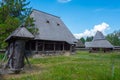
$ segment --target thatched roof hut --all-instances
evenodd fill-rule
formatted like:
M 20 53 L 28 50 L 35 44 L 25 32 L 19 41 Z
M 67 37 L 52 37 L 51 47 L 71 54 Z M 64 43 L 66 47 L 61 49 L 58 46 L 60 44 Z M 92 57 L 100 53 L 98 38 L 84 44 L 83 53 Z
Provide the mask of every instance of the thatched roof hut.
M 73 43 L 77 41 L 73 35 L 66 26 L 60 18 L 60 17 L 49 14 L 44 12 L 33 9 L 33 10 L 30 16 L 34 18 L 33 19 L 36 21 L 34 23 L 36 28 L 40 29 L 39 30 L 38 34 L 35 36 L 35 40 L 44 40 L 59 41 L 64 41 L 70 44 L 75 44 Z
M 107 40 L 106 40 L 104 35 L 101 33 L 103 32 L 97 31 L 92 41 L 90 42 L 86 42 L 85 44 L 86 48 L 97 49 L 97 50 L 100 49 L 113 49 L 113 45 Z

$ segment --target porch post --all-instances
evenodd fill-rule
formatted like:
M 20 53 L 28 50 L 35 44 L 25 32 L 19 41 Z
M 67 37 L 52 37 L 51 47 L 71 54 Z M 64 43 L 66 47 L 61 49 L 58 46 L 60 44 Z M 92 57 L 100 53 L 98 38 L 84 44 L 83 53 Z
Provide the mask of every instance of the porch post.
M 54 44 L 54 53 L 56 50 L 56 45 L 55 47 L 56 43 L 54 42 L 53 46 Z
M 38 41 L 36 41 L 36 53 L 38 50 Z
M 70 52 L 72 52 L 72 45 L 70 43 Z
M 63 53 L 64 51 L 64 41 L 63 43 Z
M 30 45 L 29 49 L 30 47 L 30 52 L 31 50 L 31 43 L 29 43 Z
M 43 46 L 42 50 L 44 53 L 45 47 L 45 42 L 43 42 Z

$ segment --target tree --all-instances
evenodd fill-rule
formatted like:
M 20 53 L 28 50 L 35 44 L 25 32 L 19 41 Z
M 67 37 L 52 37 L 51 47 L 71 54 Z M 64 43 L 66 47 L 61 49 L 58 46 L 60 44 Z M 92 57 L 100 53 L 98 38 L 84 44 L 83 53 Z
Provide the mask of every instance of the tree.
M 120 38 L 119 40 L 120 34 L 120 30 L 116 31 L 115 31 L 112 33 L 107 35 L 106 38 L 109 42 L 115 46 L 120 46 Z
M 84 44 L 85 44 L 85 40 L 82 36 L 82 38 L 80 38 L 80 41 Z
M 86 42 L 89 42 L 93 40 L 93 36 L 89 37 L 87 37 L 86 40 Z
M 14 17 L 17 17 L 22 23 L 24 21 L 27 16 L 28 18 L 28 16 L 31 12 L 31 8 L 27 8 L 26 6 L 30 4 L 30 2 L 26 2 L 26 0 L 2 0 L 2 2 L 0 3 L 2 3 L 1 7 L 4 7 L 5 6 L 7 10 L 7 15 Z M 4 9 L 3 10 L 4 12 Z
M 22 24 L 24 23 L 26 27 L 30 27 L 31 26 L 30 30 L 31 29 L 32 29 L 34 25 L 33 24 L 34 21 L 32 17 L 31 19 L 29 16 L 31 12 L 31 8 L 27 8 L 27 4 L 28 6 L 30 2 L 26 2 L 26 0 L 2 0 L 0 3 L 1 3 L 0 6 L 0 49 L 3 48 L 5 48 L 7 45 L 4 41 L 11 33 L 12 32 L 18 27 Z M 31 32 L 33 31 L 34 33 L 36 29 L 34 28 Z
M 3 24 L 0 24 L 0 48 L 5 48 L 7 44 L 6 44 L 4 40 L 10 35 L 12 31 L 16 29 L 17 26 L 18 28 L 19 24 L 19 19 L 8 16 Z
M 34 22 L 33 24 L 34 20 L 34 19 L 29 16 L 28 16 L 25 22 L 25 23 L 24 27 L 25 25 L 27 29 L 34 35 L 36 35 L 38 32 L 38 28 L 35 28 L 34 26 Z

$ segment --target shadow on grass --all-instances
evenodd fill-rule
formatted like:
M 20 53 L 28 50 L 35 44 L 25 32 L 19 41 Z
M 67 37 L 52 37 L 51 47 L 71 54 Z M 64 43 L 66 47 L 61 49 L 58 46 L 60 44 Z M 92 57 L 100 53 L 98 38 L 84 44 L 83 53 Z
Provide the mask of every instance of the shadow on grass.
M 0 71 L 0 80 L 4 80 L 4 78 L 2 74 L 1 73 Z
M 41 65 L 38 64 L 38 65 L 36 64 L 36 65 L 31 65 L 31 67 L 28 66 L 28 65 L 25 65 L 24 69 L 19 74 L 11 73 L 10 74 L 5 74 L 3 76 L 0 76 L 0 80 L 21 80 L 21 79 L 24 80 L 24 79 L 21 78 L 27 77 L 32 75 L 35 75 L 42 72 L 42 71 L 46 70 L 46 68 L 41 66 Z M 32 80 L 31 78 L 30 80 Z M 26 80 L 26 79 L 25 79 Z

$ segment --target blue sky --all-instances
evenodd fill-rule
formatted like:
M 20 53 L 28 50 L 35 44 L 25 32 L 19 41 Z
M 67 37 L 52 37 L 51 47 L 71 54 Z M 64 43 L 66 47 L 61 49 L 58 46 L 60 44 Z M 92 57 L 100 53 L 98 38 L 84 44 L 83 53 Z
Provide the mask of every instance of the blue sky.
M 35 9 L 49 13 L 60 17 L 69 29 L 76 37 L 77 38 L 89 36 L 94 35 L 97 30 L 98 30 L 102 31 L 105 35 L 114 31 L 120 29 L 120 0 L 28 0 L 26 1 L 31 1 L 30 6 Z

